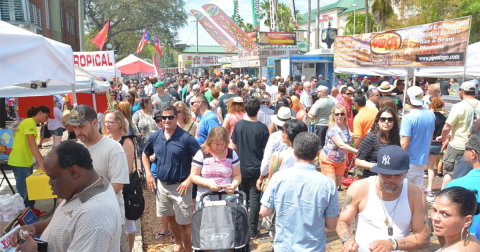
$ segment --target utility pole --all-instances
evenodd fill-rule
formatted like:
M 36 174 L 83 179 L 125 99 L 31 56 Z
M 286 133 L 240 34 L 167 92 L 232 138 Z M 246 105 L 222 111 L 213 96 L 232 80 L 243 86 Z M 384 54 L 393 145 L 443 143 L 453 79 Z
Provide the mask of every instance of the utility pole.
M 78 0 L 78 21 L 79 19 L 78 26 L 79 24 L 78 31 L 80 47 L 80 51 L 85 51 L 85 34 L 84 30 L 85 10 L 85 4 L 84 0 Z M 45 11 L 50 11 L 48 10 L 47 10 Z
M 308 6 L 307 29 L 307 50 L 305 51 L 309 52 L 310 50 L 310 43 L 311 27 L 310 29 L 311 21 L 311 0 L 308 0 Z
M 317 4 L 316 21 L 315 39 L 316 42 L 315 47 L 315 49 L 320 49 L 320 36 L 319 38 L 320 23 L 319 18 L 320 20 L 320 0 L 317 0 Z

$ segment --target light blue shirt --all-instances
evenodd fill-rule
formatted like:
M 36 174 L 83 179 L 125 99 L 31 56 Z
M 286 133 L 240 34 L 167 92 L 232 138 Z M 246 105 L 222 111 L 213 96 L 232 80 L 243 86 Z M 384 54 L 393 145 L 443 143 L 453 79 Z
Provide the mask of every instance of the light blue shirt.
M 207 111 L 200 119 L 197 128 L 198 136 L 195 138 L 198 144 L 201 145 L 206 142 L 208 135 L 212 129 L 216 127 L 221 125 L 216 116 L 212 111 Z
M 475 190 L 480 191 L 480 169 L 472 169 L 468 174 L 460 178 L 455 179 L 450 182 L 446 185 L 445 189 L 448 188 L 456 186 L 462 187 L 469 190 Z M 469 232 L 473 234 L 480 234 L 476 232 L 480 230 L 476 229 L 477 223 L 479 222 L 480 216 L 480 215 L 474 215 L 472 223 L 469 228 Z M 479 201 L 477 195 L 477 202 Z
M 308 251 L 325 251 L 326 243 L 325 222 L 327 218 L 334 218 L 339 214 L 338 195 L 334 182 L 324 175 L 316 170 L 314 165 L 302 163 L 296 163 L 293 168 L 282 170 L 274 174 L 261 200 L 262 205 L 276 211 L 276 234 L 274 242 L 274 247 L 275 251 L 289 252 Z
M 408 152 L 410 160 L 410 164 L 419 165 L 424 165 L 428 163 L 429 155 L 429 149 L 431 141 L 435 127 L 435 116 L 433 112 L 424 108 L 419 109 L 412 109 L 409 114 L 404 116 L 401 123 L 400 134 L 402 136 L 410 137 Z

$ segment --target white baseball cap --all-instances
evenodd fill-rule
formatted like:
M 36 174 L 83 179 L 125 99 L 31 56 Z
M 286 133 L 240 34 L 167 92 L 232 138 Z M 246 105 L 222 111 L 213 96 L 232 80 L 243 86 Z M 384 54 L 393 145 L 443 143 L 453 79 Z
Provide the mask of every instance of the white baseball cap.
M 415 106 L 423 106 L 423 101 L 424 93 L 422 89 L 420 87 L 416 86 L 413 86 L 407 89 L 407 95 L 408 95 L 410 99 L 410 103 Z

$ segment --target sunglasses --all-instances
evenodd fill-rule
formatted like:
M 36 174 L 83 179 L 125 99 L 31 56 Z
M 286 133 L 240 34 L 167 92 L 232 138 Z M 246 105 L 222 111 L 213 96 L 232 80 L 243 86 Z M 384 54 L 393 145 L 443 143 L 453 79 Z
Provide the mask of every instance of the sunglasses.
M 344 94 L 348 95 L 353 95 L 355 93 L 351 92 L 348 92 Z
M 166 119 L 171 120 L 172 120 L 176 118 L 176 116 L 159 116 L 163 119 L 161 120 L 168 120 Z
M 379 118 L 380 122 L 388 122 L 390 123 L 394 121 L 394 118 L 392 117 L 381 117 Z
M 191 103 L 190 101 L 190 106 L 192 106 L 196 103 L 200 103 L 203 101 L 192 101 Z
M 159 118 L 155 119 L 155 122 L 158 123 L 162 121 L 162 118 Z
M 346 114 L 344 113 L 334 113 L 335 116 L 340 117 L 338 116 L 343 116 Z
M 466 145 L 465 148 L 466 151 L 473 151 L 478 154 L 479 154 L 479 152 L 471 147 Z

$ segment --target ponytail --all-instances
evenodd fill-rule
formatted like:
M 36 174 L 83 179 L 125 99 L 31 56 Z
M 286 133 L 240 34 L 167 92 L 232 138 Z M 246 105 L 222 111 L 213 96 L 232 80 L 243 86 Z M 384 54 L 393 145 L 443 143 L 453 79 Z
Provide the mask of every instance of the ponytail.
M 27 110 L 26 112 L 27 118 L 31 118 L 35 116 L 37 114 L 36 109 L 36 107 L 34 106 L 30 106 Z

